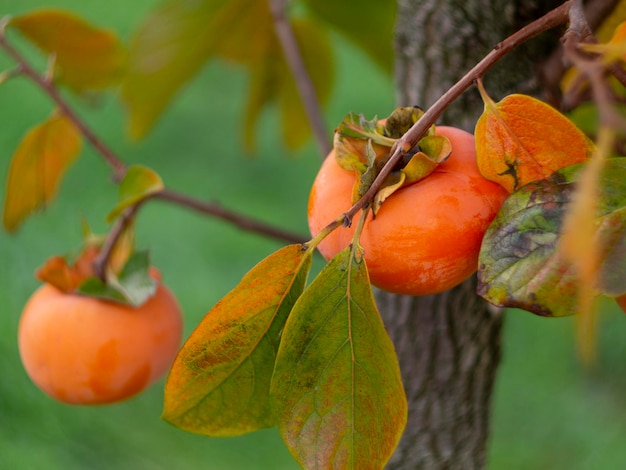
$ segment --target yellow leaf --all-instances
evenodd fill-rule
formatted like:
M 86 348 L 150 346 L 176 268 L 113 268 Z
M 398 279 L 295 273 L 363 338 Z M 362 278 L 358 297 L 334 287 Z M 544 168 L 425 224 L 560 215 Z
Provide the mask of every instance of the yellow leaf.
M 57 10 L 42 9 L 23 15 L 11 18 L 9 25 L 18 29 L 20 33 L 45 52 L 54 55 L 60 79 L 71 88 L 79 91 L 86 89 L 101 89 L 112 85 L 120 79 L 125 65 L 125 52 L 117 37 L 111 32 L 95 27 L 75 15 Z
M 43 123 L 30 130 L 20 144 L 13 157 L 10 168 L 7 185 L 3 219 L 4 226 L 9 231 L 14 232 L 29 214 L 47 204 L 55 195 L 60 179 L 79 154 L 81 147 L 81 137 L 74 125 L 65 116 L 55 113 Z
M 153 170 L 147 167 L 139 165 L 133 165 L 128 168 L 119 188 L 119 204 L 107 215 L 107 221 L 110 222 L 116 218 L 127 208 L 138 203 L 163 189 L 164 185 L 160 176 Z
M 604 44 L 581 44 L 581 48 L 588 52 L 592 53 L 601 54 L 603 62 L 607 64 L 617 61 L 626 61 L 626 21 L 619 24 L 615 30 L 610 40 Z
M 310 267 L 312 250 L 303 250 L 302 245 L 289 245 L 268 256 L 249 271 L 235 288 L 216 304 L 197 326 L 181 349 L 171 368 L 165 387 L 163 418 L 180 429 L 210 436 L 234 436 L 273 426 L 275 418 L 270 408 L 270 385 L 277 351 L 285 322 L 294 304 L 304 289 Z
M 116 243 L 109 259 L 108 267 L 113 274 L 118 275 L 122 270 L 135 251 L 135 241 L 134 220 L 126 224 L 121 234 Z
M 599 42 L 605 42 L 609 40 L 614 33 L 615 29 L 619 27 L 620 23 L 626 21 L 626 0 L 619 0 L 608 15 L 606 16 L 601 24 L 594 33 Z
M 622 28 L 622 22 L 626 21 L 626 1 L 620 0 L 617 4 L 605 18 L 601 24 L 594 33 L 599 43 L 605 43 L 609 41 L 613 35 L 616 40 L 621 33 L 618 33 L 617 30 Z M 564 75 L 561 81 L 561 89 L 565 95 L 573 91 L 575 87 L 588 86 L 588 81 L 582 77 L 580 71 L 576 68 L 572 66 Z M 585 44 L 580 45 L 584 47 L 589 47 Z
M 594 147 L 591 141 L 570 121 L 563 115 L 545 103 L 526 95 L 513 94 L 496 103 L 488 97 L 481 85 L 479 85 L 485 104 L 485 110 L 477 122 L 475 130 L 477 156 L 479 168 L 484 177 L 498 183 L 512 193 L 527 183 L 546 178 L 561 168 L 587 160 Z
M 597 237 L 598 225 L 598 204 L 601 187 L 601 174 L 606 160 L 609 156 L 614 145 L 615 135 L 613 130 L 602 126 L 599 130 L 598 146 L 594 155 L 586 166 L 581 175 L 569 209 L 564 220 L 559 246 L 560 253 L 574 266 L 580 279 L 580 287 L 578 302 L 579 315 L 577 325 L 578 348 L 582 359 L 587 363 L 591 363 L 595 357 L 596 325 L 595 300 L 598 293 L 598 277 L 601 266 L 603 247 Z

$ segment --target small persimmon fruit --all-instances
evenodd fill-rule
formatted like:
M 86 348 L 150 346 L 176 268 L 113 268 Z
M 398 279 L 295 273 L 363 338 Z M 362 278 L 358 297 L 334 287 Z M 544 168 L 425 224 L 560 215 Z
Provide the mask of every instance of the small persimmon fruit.
M 48 395 L 64 403 L 93 405 L 116 402 L 135 395 L 160 378 L 169 368 L 179 348 L 182 336 L 182 318 L 179 306 L 173 294 L 161 283 L 155 270 L 151 270 L 151 275 L 157 282 L 156 293 L 138 308 L 113 302 L 61 291 L 49 284 L 42 285 L 29 299 L 20 318 L 18 333 L 19 352 L 25 369 L 32 381 Z
M 452 147 L 451 156 L 424 179 L 400 189 L 384 201 L 375 218 L 370 215 L 365 223 L 360 239 L 372 284 L 389 292 L 414 295 L 425 295 L 441 292 L 451 288 L 465 280 L 477 270 L 478 256 L 484 233 L 508 195 L 502 187 L 485 179 L 479 172 L 476 161 L 475 142 L 472 134 L 452 127 L 438 126 L 435 133 L 448 137 Z M 324 162 L 313 184 L 308 203 L 308 219 L 311 233 L 315 235 L 351 207 L 356 174 L 339 167 L 332 151 Z M 356 224 L 334 230 L 317 247 L 326 259 L 330 259 L 351 243 Z
M 622 311 L 626 313 L 626 295 L 622 295 L 622 296 L 615 298 L 616 301 Z

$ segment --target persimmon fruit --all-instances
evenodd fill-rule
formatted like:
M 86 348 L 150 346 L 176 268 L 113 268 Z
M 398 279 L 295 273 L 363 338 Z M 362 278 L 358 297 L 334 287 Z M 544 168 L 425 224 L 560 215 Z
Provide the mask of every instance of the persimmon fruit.
M 18 342 L 21 359 L 27 373 L 33 382 L 48 395 L 63 403 L 92 405 L 117 402 L 137 394 L 159 379 L 169 368 L 179 348 L 182 336 L 182 315 L 175 297 L 159 280 L 152 270 L 150 275 L 158 281 L 155 294 L 138 308 L 113 302 L 61 291 L 49 284 L 42 285 L 29 299 L 21 316 L 18 329 Z
M 365 223 L 360 239 L 372 284 L 388 292 L 415 295 L 425 295 L 445 291 L 464 281 L 477 270 L 478 256 L 484 234 L 508 194 L 501 186 L 485 179 L 479 172 L 476 161 L 475 141 L 472 134 L 454 127 L 438 126 L 435 133 L 448 137 L 452 146 L 451 156 L 436 168 L 429 176 L 394 193 L 385 201 L 374 218 L 370 215 Z M 356 174 L 339 167 L 332 151 L 324 162 L 315 179 L 310 194 L 308 206 L 308 220 L 311 233 L 315 235 L 352 206 L 352 195 Z M 325 259 L 330 259 L 350 244 L 357 224 L 350 227 L 341 227 L 333 231 L 317 246 Z

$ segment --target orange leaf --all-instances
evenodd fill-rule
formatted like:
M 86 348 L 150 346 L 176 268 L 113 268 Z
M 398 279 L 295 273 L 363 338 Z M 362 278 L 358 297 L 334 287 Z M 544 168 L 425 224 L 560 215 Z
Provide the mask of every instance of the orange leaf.
M 601 179 L 603 170 L 614 146 L 615 134 L 610 128 L 600 127 L 598 132 L 597 151 L 581 173 L 576 190 L 572 198 L 572 202 L 564 220 L 559 246 L 560 253 L 576 268 L 580 281 L 580 288 L 578 298 L 579 308 L 578 325 L 578 348 L 582 359 L 589 364 L 595 359 L 595 345 L 597 330 L 595 304 L 602 262 L 603 242 L 597 238 L 598 227 L 596 222 L 599 214 L 599 199 L 601 195 Z
M 54 286 L 58 289 L 67 293 L 74 292 L 79 286 L 83 282 L 88 278 L 94 275 L 92 264 L 100 249 L 94 245 L 88 245 L 84 249 L 73 263 L 70 265 L 65 257 L 57 255 L 51 257 L 36 271 L 35 277 L 41 281 Z
M 511 192 L 528 183 L 546 178 L 561 168 L 587 160 L 593 149 L 593 144 L 576 126 L 563 115 L 545 103 L 526 95 L 513 94 L 496 103 L 487 95 L 481 84 L 478 84 L 485 104 L 485 110 L 477 122 L 475 130 L 477 156 L 479 168 L 484 177 L 498 183 Z
M 65 116 L 56 113 L 41 124 L 30 130 L 21 142 L 12 159 L 7 185 L 3 221 L 5 228 L 11 232 L 15 231 L 26 217 L 52 200 L 55 195 L 60 179 L 79 154 L 81 146 L 81 140 L 80 135 L 75 127 Z
M 88 88 L 97 89 L 105 88 L 120 80 L 125 62 L 125 52 L 116 35 L 108 31 L 94 27 L 79 17 L 62 11 L 44 9 L 11 18 L 9 25 L 16 28 L 27 38 L 43 51 L 54 55 L 59 71 L 60 79 L 76 91 Z
M 285 322 L 294 304 L 304 289 L 311 262 L 311 250 L 303 250 L 303 245 L 289 245 L 268 256 L 248 272 L 236 287 L 211 309 L 190 336 L 180 351 L 171 368 L 165 387 L 163 418 L 181 429 L 210 436 L 234 436 L 272 426 L 276 423 L 270 407 L 270 385 L 277 351 Z

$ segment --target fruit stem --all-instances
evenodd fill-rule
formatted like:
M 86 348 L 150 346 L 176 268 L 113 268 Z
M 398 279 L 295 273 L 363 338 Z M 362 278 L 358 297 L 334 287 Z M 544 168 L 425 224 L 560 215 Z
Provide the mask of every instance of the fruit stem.
M 492 110 L 496 110 L 497 106 L 493 99 L 489 95 L 486 91 L 484 87 L 483 82 L 481 78 L 479 78 L 475 82 L 485 106 L 485 110 L 489 109 Z
M 131 206 L 125 209 L 110 232 L 108 234 L 98 254 L 92 264 L 95 274 L 103 283 L 107 283 L 107 268 L 115 247 L 125 231 L 126 228 L 132 223 L 141 203 L 146 200 L 142 200 L 137 204 Z
M 370 211 L 369 212 L 370 206 L 366 205 L 363 209 L 355 230 L 351 244 L 351 251 L 353 258 L 355 255 L 355 251 L 360 245 L 359 241 L 364 228 L 365 223 L 369 215 Z
M 323 239 L 327 237 L 331 232 L 343 225 L 349 225 L 344 214 L 341 215 L 341 216 L 331 222 L 321 230 L 308 242 L 304 244 L 309 249 L 315 249 Z

